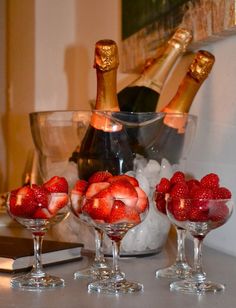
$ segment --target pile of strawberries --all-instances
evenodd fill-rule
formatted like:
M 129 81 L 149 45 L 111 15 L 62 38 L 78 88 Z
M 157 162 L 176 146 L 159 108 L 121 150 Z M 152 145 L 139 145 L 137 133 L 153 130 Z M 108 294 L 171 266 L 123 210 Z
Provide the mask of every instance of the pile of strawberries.
M 9 206 L 9 210 L 12 215 L 18 217 L 34 219 L 49 219 L 55 216 L 58 211 L 62 208 L 68 204 L 68 184 L 65 178 L 63 177 L 54 176 L 48 181 L 41 185 L 32 184 L 32 186 L 27 185 L 14 190 L 10 192 Z
M 77 181 L 71 193 L 72 206 L 75 213 L 78 217 L 82 213 L 87 215 L 100 223 L 110 223 L 110 224 L 123 222 L 137 224 L 141 222 L 140 214 L 144 213 L 147 209 L 149 204 L 147 195 L 139 186 L 139 184 L 136 178 L 124 174 L 113 176 L 109 171 L 98 171 L 91 176 L 88 181 L 82 180 Z
M 168 200 L 168 208 L 176 220 L 181 221 L 185 221 L 185 220 L 202 222 L 211 220 L 217 222 L 223 221 L 227 218 L 229 210 L 224 201 L 220 202 L 219 200 L 231 199 L 231 194 L 230 190 L 224 187 L 220 186 L 220 180 L 218 175 L 214 173 L 210 173 L 206 175 L 199 180 L 195 179 L 191 179 L 187 180 L 185 174 L 180 171 L 176 171 L 170 179 L 162 178 L 156 186 L 155 199 L 157 209 L 161 212 L 166 214 L 166 200 Z M 211 200 L 218 200 L 217 202 L 209 201 Z

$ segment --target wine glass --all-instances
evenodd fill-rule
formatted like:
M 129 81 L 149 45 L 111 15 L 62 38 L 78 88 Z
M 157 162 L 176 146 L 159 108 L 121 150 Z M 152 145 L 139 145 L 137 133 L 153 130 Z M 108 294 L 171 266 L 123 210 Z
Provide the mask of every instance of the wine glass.
M 111 270 L 110 266 L 104 257 L 102 245 L 103 237 L 103 231 L 92 224 L 90 219 L 88 219 L 87 215 L 83 215 L 82 210 L 81 212 L 82 197 L 80 193 L 74 190 L 72 190 L 70 194 L 71 200 L 70 207 L 73 214 L 80 220 L 86 224 L 90 227 L 93 227 L 94 231 L 95 239 L 95 257 L 92 264 L 88 267 L 84 269 L 79 270 L 74 273 L 74 278 L 76 279 L 83 278 L 102 279 L 109 277 Z
M 177 252 L 175 260 L 175 262 L 169 266 L 161 269 L 156 270 L 156 277 L 159 278 L 177 278 L 182 279 L 188 277 L 191 273 L 191 267 L 188 263 L 186 257 L 185 250 L 185 246 L 186 230 L 178 225 L 174 224 L 177 236 Z M 162 193 L 155 192 L 154 194 L 154 198 L 156 206 L 157 211 L 161 214 L 159 215 L 164 215 L 163 219 L 167 218 L 166 207 L 166 194 Z
M 148 199 L 144 192 L 140 188 L 137 189 L 140 193 L 142 191 L 142 195 L 136 193 L 136 189 L 130 185 L 129 182 L 123 181 L 118 181 L 111 184 L 108 190 L 103 191 L 102 195 L 107 195 L 107 197 L 96 197 L 88 198 L 84 197 L 82 203 L 82 213 L 88 217 L 88 218 L 94 226 L 104 231 L 108 237 L 112 240 L 113 264 L 113 268 L 109 278 L 102 280 L 93 281 L 88 286 L 88 290 L 92 292 L 111 294 L 135 293 L 143 290 L 143 285 L 137 282 L 128 281 L 125 277 L 124 273 L 120 271 L 119 263 L 120 249 L 121 241 L 128 231 L 142 222 L 146 216 L 149 204 Z M 110 196 L 110 191 L 113 191 L 119 188 L 121 192 L 120 196 Z M 121 198 L 122 191 L 127 193 L 131 197 Z
M 9 215 L 18 222 L 32 232 L 34 251 L 34 263 L 32 269 L 29 273 L 14 276 L 11 280 L 11 286 L 14 288 L 20 288 L 28 290 L 37 290 L 60 287 L 64 286 L 64 280 L 59 277 L 53 276 L 45 272 L 42 265 L 42 250 L 43 240 L 46 233 L 53 225 L 59 223 L 69 215 L 68 206 L 69 198 L 67 193 L 52 193 L 43 197 L 43 200 L 38 200 L 37 202 L 30 197 L 30 193 L 22 193 L 17 191 L 13 191 L 9 193 L 7 200 L 7 207 Z M 48 207 L 44 206 L 48 203 Z
M 225 224 L 231 216 L 234 204 L 233 199 L 181 199 L 169 198 L 167 201 L 167 215 L 174 224 L 190 232 L 194 239 L 194 265 L 191 272 L 191 276 L 183 280 L 173 282 L 169 285 L 171 290 L 179 291 L 184 293 L 197 294 L 203 294 L 207 292 L 212 292 L 214 293 L 225 290 L 224 284 L 213 282 L 207 280 L 206 274 L 203 270 L 202 265 L 202 246 L 205 236 L 212 230 Z M 181 208 L 181 213 L 185 212 L 185 219 L 181 218 L 178 214 Z
M 59 174 L 65 177 L 69 184 L 71 190 L 76 182 L 81 176 L 78 172 L 77 160 L 80 146 L 91 121 L 92 111 L 46 111 L 30 113 L 30 120 L 32 137 L 38 154 L 39 166 L 38 165 L 40 176 L 44 181 L 51 177 L 52 174 Z M 110 266 L 105 260 L 103 252 L 103 231 L 95 229 L 95 254 L 96 256 L 92 267 L 83 270 L 77 271 L 74 275 L 75 278 L 91 278 L 106 275 Z M 80 229 L 89 227 L 88 223 L 84 224 L 82 217 L 77 221 L 78 227 L 75 226 L 73 221 L 63 226 L 62 225 L 63 231 L 58 230 L 60 238 L 66 234 L 69 236 L 70 232 L 75 232 L 80 241 L 88 244 L 87 232 L 82 232 L 76 233 Z M 98 272 L 96 269 L 104 269 Z M 72 209 L 76 203 L 73 202 Z M 74 210 L 73 213 L 78 216 Z

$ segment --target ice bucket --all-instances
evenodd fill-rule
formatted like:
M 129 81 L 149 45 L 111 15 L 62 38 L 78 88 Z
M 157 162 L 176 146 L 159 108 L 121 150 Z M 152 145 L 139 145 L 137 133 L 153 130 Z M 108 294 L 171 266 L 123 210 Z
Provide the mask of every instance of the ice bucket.
M 137 178 L 141 187 L 149 197 L 150 209 L 147 218 L 139 225 L 129 231 L 123 240 L 121 251 L 121 255 L 145 255 L 159 252 L 163 247 L 166 241 L 170 227 L 169 219 L 160 215 L 155 209 L 155 205 L 153 201 L 153 192 L 161 177 L 170 177 L 187 154 L 192 142 L 196 126 L 196 116 L 186 114 L 144 113 L 115 112 L 95 111 L 51 111 L 35 112 L 30 114 L 30 120 L 32 136 L 39 159 L 39 167 L 41 178 L 46 180 L 55 175 L 63 176 L 67 178 L 71 189 L 78 178 L 81 178 L 77 162 L 80 156 L 80 148 L 92 119 L 95 114 L 107 119 L 115 127 L 121 127 L 127 138 L 127 145 L 132 152 L 132 163 L 129 170 L 124 170 L 124 172 Z M 88 249 L 94 249 L 94 234 L 89 226 L 70 215 L 71 217 L 57 227 L 55 236 L 63 240 L 83 242 Z M 109 254 L 112 250 L 109 238 L 104 238 L 104 251 Z M 119 148 L 119 138 L 114 141 L 111 134 L 110 142 L 116 142 L 115 149 Z M 119 158 L 119 154 L 111 151 L 110 156 Z M 105 162 L 102 168 L 106 168 Z

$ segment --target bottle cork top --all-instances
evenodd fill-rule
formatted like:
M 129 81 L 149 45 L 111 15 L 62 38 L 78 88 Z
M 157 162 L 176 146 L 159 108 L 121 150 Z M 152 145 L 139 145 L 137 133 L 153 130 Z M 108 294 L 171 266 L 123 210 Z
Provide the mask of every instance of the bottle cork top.
M 178 28 L 168 42 L 169 44 L 173 45 L 177 48 L 179 48 L 184 51 L 185 51 L 190 42 L 191 42 L 192 38 L 192 31 L 187 29 L 182 28 Z
M 118 50 L 116 43 L 112 40 L 106 39 L 102 40 L 98 40 L 100 41 L 96 42 L 95 49 L 94 68 L 97 68 L 102 71 L 108 71 L 118 67 L 119 63 Z
M 214 55 L 207 51 L 203 50 L 199 50 L 196 54 L 194 59 L 192 63 L 189 68 L 188 72 L 193 78 L 199 82 L 201 82 L 205 80 L 209 74 L 212 68 L 215 61 L 215 59 Z

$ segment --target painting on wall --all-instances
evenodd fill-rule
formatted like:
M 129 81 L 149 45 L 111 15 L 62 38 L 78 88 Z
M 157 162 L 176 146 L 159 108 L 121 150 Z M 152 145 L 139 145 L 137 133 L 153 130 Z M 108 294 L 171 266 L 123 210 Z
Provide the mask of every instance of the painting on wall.
M 128 0 L 122 0 L 122 70 L 125 72 L 133 72 L 138 70 L 144 63 L 146 59 L 156 57 L 158 51 L 166 40 L 171 36 L 177 27 L 184 27 L 193 31 L 193 40 L 190 49 L 194 49 L 210 42 L 221 38 L 226 35 L 236 33 L 236 0 Z

